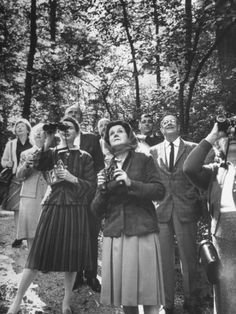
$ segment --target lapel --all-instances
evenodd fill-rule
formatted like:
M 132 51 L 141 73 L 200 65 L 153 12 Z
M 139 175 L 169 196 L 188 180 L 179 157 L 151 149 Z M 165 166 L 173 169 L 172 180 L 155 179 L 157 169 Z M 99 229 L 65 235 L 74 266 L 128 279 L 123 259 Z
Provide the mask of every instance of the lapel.
M 186 149 L 186 146 L 183 140 L 181 139 L 180 138 L 180 143 L 178 153 L 175 161 L 175 165 L 176 165 L 178 161 L 184 153 Z
M 153 156 L 155 161 L 158 165 L 159 167 L 168 171 L 168 167 L 167 165 L 165 151 L 165 147 L 164 142 L 161 142 L 161 143 L 155 146 L 151 149 L 153 153 Z

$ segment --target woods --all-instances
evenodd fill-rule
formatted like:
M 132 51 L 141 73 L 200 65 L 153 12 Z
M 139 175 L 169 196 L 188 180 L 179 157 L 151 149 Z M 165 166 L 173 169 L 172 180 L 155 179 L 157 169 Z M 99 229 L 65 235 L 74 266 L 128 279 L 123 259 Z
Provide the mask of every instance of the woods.
M 32 124 L 45 120 L 59 121 L 66 106 L 78 103 L 84 113 L 83 128 L 94 131 L 98 119 L 104 115 L 111 119 L 120 118 L 127 120 L 135 127 L 142 111 L 153 114 L 158 128 L 159 118 L 162 112 L 168 109 L 174 109 L 180 116 L 182 136 L 198 141 L 208 132 L 218 107 L 222 106 L 232 113 L 236 112 L 235 96 L 236 66 L 236 1 L 210 0 L 173 0 L 169 1 L 159 0 L 146 1 L 138 0 L 92 0 L 77 1 L 51 0 L 11 1 L 1 0 L 0 9 L 0 53 L 1 63 L 0 80 L 1 148 L 9 135 L 6 130 L 10 130 L 17 117 L 22 115 L 30 120 Z

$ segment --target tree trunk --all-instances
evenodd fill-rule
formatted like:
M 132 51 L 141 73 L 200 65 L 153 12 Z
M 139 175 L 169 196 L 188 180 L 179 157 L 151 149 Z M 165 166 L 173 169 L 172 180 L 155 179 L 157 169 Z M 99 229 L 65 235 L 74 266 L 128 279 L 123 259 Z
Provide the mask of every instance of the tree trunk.
M 56 38 L 56 18 L 57 4 L 57 0 L 49 0 L 50 12 L 49 11 L 50 23 L 50 31 L 51 41 L 55 42 Z
M 225 108 L 231 112 L 236 113 L 236 56 L 236 25 L 234 24 L 224 36 L 217 46 L 219 59 L 223 90 L 223 93 L 225 101 Z M 235 19 L 236 15 L 236 0 L 216 0 L 216 11 L 217 30 L 216 32 L 218 38 L 222 33 L 227 26 Z
M 139 77 L 136 60 L 136 56 L 135 49 L 133 44 L 133 40 L 129 30 L 129 23 L 128 16 L 126 8 L 127 3 L 123 0 L 120 0 L 121 5 L 122 5 L 124 21 L 124 26 L 127 36 L 131 51 L 132 60 L 133 66 L 133 73 L 135 82 L 136 100 L 136 110 L 135 115 L 139 115 L 140 113 L 140 94 L 139 81 Z
M 31 0 L 31 9 L 30 20 L 31 24 L 30 29 L 30 47 L 28 56 L 26 73 L 25 84 L 25 88 L 24 105 L 22 115 L 24 118 L 29 119 L 31 111 L 30 108 L 31 104 L 32 90 L 33 64 L 34 66 L 34 57 L 36 50 L 37 39 L 36 30 L 37 29 L 36 22 L 36 0 Z
M 156 51 L 155 55 L 156 63 L 156 72 L 155 70 L 156 76 L 157 86 L 161 86 L 161 76 L 160 63 L 159 46 L 159 38 L 158 40 L 159 32 L 159 18 L 157 4 L 157 0 L 153 0 L 153 9 L 154 23 L 155 27 L 156 43 Z

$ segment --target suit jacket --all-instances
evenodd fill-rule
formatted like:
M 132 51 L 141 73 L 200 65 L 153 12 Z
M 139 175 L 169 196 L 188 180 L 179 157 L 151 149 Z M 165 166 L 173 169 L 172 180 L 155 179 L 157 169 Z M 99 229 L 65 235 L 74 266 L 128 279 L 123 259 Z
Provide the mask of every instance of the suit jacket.
M 85 151 L 89 153 L 92 157 L 94 164 L 95 171 L 97 172 L 104 168 L 104 160 L 103 153 L 102 153 L 99 141 L 99 138 L 94 134 L 86 132 L 81 132 L 80 143 L 80 149 Z
M 158 204 L 157 209 L 157 214 L 159 222 L 164 223 L 168 222 L 171 218 L 172 214 L 172 210 L 176 212 L 181 222 L 190 222 L 194 221 L 198 219 L 200 215 L 200 200 L 199 191 L 193 185 L 186 176 L 183 171 L 183 164 L 185 160 L 190 152 L 197 144 L 180 139 L 180 144 L 174 167 L 173 172 L 169 172 L 168 166 L 166 163 L 165 149 L 164 142 L 152 147 L 149 152 L 153 155 L 153 157 L 159 172 L 161 181 L 165 187 L 166 193 L 163 201 Z

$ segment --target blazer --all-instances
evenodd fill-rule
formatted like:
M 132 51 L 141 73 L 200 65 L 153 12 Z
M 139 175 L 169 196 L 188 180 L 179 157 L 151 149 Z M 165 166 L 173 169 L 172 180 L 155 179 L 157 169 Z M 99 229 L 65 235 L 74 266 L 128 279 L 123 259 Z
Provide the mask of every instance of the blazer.
M 104 159 L 102 151 L 100 146 L 99 139 L 95 134 L 87 132 L 81 132 L 80 143 L 80 149 L 85 151 L 89 153 L 92 157 L 94 164 L 95 172 L 97 172 L 104 168 Z
M 39 149 L 35 146 L 31 148 L 22 152 L 20 161 L 19 165 L 17 169 L 16 176 L 18 179 L 23 180 L 22 188 L 21 189 L 20 196 L 25 197 L 32 198 L 36 198 L 37 194 L 38 193 L 45 194 L 47 186 L 47 183 L 41 171 L 39 171 L 35 168 L 27 168 L 26 165 L 25 161 L 27 157 L 28 156 L 33 153 Z
M 162 202 L 158 203 L 157 210 L 158 221 L 162 223 L 167 223 L 171 218 L 173 210 L 177 213 L 178 217 L 181 222 L 192 222 L 198 219 L 201 211 L 199 209 L 201 203 L 200 198 L 199 191 L 191 182 L 183 172 L 183 165 L 185 160 L 191 151 L 197 144 L 192 142 L 185 141 L 182 139 L 180 139 L 180 144 L 178 152 L 174 166 L 173 172 L 169 172 L 168 166 L 166 163 L 165 149 L 164 142 L 152 147 L 150 151 L 153 157 L 157 168 L 160 175 L 160 179 L 164 186 L 165 186 L 166 192 L 165 196 Z
M 138 236 L 148 234 L 154 232 L 158 232 L 158 228 L 157 219 L 154 206 L 151 200 L 161 200 L 164 196 L 165 190 L 159 179 L 152 156 L 139 152 L 130 152 L 122 167 L 126 172 L 131 181 L 131 187 L 126 187 L 125 185 L 116 187 L 112 190 L 103 190 L 98 187 L 95 198 L 92 203 L 92 210 L 99 216 L 103 216 L 105 220 L 103 235 L 109 237 L 120 237 L 122 233 L 128 236 Z

